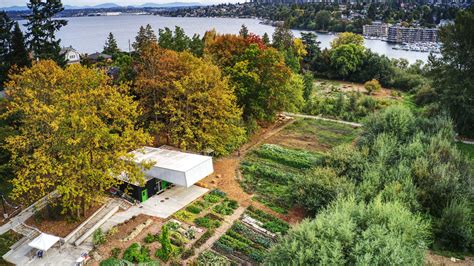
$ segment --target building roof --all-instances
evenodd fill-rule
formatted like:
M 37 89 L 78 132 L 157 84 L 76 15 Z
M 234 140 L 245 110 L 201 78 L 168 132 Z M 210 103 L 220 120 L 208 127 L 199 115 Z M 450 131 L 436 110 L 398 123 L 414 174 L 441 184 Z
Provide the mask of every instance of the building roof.
M 99 60 L 101 58 L 106 60 L 111 59 L 112 59 L 112 55 L 111 57 L 110 55 L 96 52 L 97 53 L 95 53 L 88 55 L 88 59 L 95 60 Z
M 67 47 L 63 47 L 60 52 L 61 56 L 63 54 L 65 54 L 69 52 L 78 52 L 71 46 Z
M 153 167 L 163 168 L 166 169 L 183 172 L 186 172 L 198 165 L 202 163 L 212 159 L 212 157 L 182 152 L 168 149 L 148 147 L 144 147 L 131 153 L 135 155 L 134 161 L 138 163 L 154 161 Z

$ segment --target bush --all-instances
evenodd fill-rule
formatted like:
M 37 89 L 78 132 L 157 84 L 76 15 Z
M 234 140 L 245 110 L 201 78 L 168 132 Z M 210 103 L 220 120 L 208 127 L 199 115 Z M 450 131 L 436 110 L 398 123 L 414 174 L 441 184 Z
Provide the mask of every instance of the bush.
M 134 263 L 150 262 L 151 260 L 149 253 L 150 251 L 147 247 L 143 246 L 143 247 L 139 245 L 141 244 L 136 243 L 134 243 L 126 249 L 123 256 L 123 259 Z
M 181 226 L 178 222 L 176 222 L 171 221 L 167 223 L 166 226 L 171 230 L 177 230 L 182 227 Z
M 364 87 L 367 91 L 369 95 L 373 93 L 372 92 L 378 91 L 382 88 L 378 80 L 374 79 L 371 80 L 364 83 Z
M 215 190 L 212 190 L 209 194 L 221 197 L 221 198 L 225 198 L 226 197 L 226 193 L 218 189 L 213 189 Z
M 117 247 L 116 247 L 112 249 L 111 252 L 111 256 L 114 258 L 118 259 L 121 253 L 121 249 Z
M 93 236 L 93 242 L 94 246 L 99 246 L 105 243 L 106 241 L 106 236 L 103 232 L 101 228 L 98 228 L 98 229 L 94 231 Z
M 195 239 L 196 235 L 196 230 L 193 228 L 188 228 L 190 229 L 186 230 L 185 235 L 186 238 L 191 239 Z
M 186 206 L 186 210 L 190 212 L 195 214 L 199 214 L 202 210 L 201 208 L 195 205 L 191 205 L 187 207 Z
M 440 219 L 436 223 L 436 237 L 440 246 L 453 251 L 458 251 L 465 252 L 474 249 L 474 234 L 473 230 L 474 218 L 472 208 L 467 200 L 452 200 L 443 211 Z
M 358 203 L 352 198 L 347 199 L 339 199 L 317 215 L 315 219 L 304 221 L 294 228 L 278 243 L 271 248 L 265 262 L 270 265 L 287 265 L 297 262 L 302 265 L 323 265 L 327 264 L 342 265 L 390 265 L 396 262 L 405 265 L 423 265 L 425 261 L 425 255 L 429 241 L 429 223 L 411 212 L 399 203 L 383 203 L 377 200 L 367 205 L 363 203 Z
M 161 259 L 162 261 L 167 262 L 173 254 L 173 247 L 171 244 L 168 225 L 167 227 L 166 225 L 162 227 L 162 229 L 160 237 L 161 248 L 156 251 L 155 256 Z

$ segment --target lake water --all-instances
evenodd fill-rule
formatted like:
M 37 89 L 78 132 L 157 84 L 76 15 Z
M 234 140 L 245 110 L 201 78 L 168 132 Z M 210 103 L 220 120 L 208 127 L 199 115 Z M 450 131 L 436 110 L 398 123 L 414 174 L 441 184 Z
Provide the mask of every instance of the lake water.
M 139 16 L 129 15 L 118 16 L 80 17 L 66 18 L 69 24 L 62 28 L 56 36 L 62 40 L 62 46 L 72 46 L 81 53 L 93 53 L 102 50 L 104 44 L 109 32 L 114 34 L 121 49 L 125 51 L 129 50 L 129 42 L 132 44 L 140 26 L 150 24 L 157 33 L 159 28 L 180 26 L 184 29 L 187 35 L 191 36 L 196 33 L 202 35 L 208 30 L 215 29 L 219 33 L 230 33 L 237 34 L 242 24 L 246 25 L 250 32 L 260 35 L 267 33 L 271 36 L 274 31 L 274 27 L 268 25 L 264 25 L 257 19 L 217 18 L 188 18 L 166 17 L 147 15 Z M 393 45 L 379 40 L 365 40 L 366 47 L 377 53 L 386 55 L 390 58 L 404 58 L 413 63 L 418 59 L 426 62 L 428 57 L 429 53 L 416 52 L 392 49 Z M 322 48 L 329 47 L 331 41 L 336 35 L 324 34 L 318 34 L 318 39 L 321 43 Z M 294 30 L 294 35 L 299 37 L 301 31 Z M 19 22 L 24 24 L 24 21 Z

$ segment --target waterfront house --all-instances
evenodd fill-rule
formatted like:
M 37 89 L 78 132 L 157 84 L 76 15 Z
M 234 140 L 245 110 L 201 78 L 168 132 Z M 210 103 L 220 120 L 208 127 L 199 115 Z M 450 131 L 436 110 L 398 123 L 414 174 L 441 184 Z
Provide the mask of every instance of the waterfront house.
M 68 46 L 70 47 L 63 47 L 60 52 L 60 55 L 64 56 L 66 61 L 68 65 L 71 64 L 79 64 L 80 62 L 80 53 L 75 50 L 72 46 Z

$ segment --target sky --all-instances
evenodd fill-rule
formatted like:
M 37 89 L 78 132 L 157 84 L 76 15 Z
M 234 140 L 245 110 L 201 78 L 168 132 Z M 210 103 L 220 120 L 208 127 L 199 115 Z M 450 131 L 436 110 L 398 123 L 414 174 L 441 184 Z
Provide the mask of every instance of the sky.
M 62 0 L 63 4 L 66 5 L 80 6 L 89 5 L 96 5 L 106 3 L 115 3 L 121 5 L 137 5 L 147 3 L 158 3 L 183 2 L 197 2 L 204 3 L 237 2 L 246 2 L 242 0 L 182 0 Z M 27 0 L 0 0 L 0 7 L 19 6 L 26 6 Z

